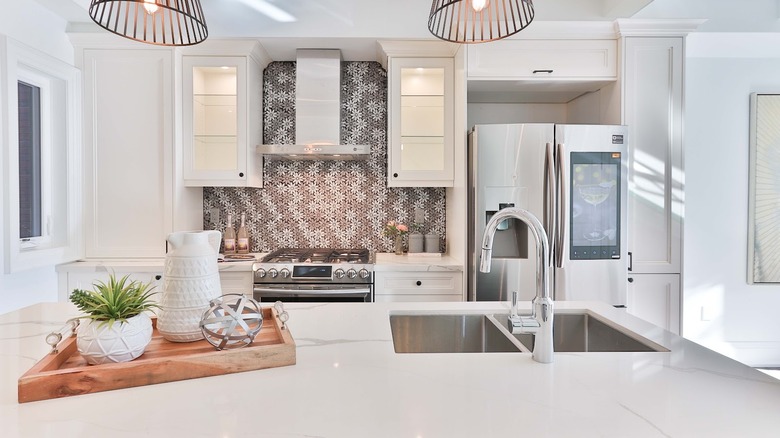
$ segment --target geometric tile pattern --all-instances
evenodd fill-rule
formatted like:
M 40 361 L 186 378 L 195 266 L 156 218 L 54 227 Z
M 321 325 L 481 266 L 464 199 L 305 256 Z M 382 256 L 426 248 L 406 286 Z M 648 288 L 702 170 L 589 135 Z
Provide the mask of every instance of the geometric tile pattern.
M 393 252 L 393 240 L 382 235 L 383 225 L 391 219 L 410 224 L 414 218 L 415 207 L 425 212 L 424 232 L 439 234 L 441 251 L 445 250 L 445 188 L 388 188 L 386 184 L 387 166 L 387 74 L 378 62 L 342 62 L 341 141 L 345 144 L 370 144 L 372 156 L 366 161 L 269 161 L 264 164 L 264 188 L 204 187 L 204 226 L 209 226 L 206 212 L 213 208 L 219 208 L 223 222 L 229 212 L 236 218 L 245 213 L 252 252 L 265 252 L 282 247 L 311 247 L 366 248 L 373 252 Z M 271 62 L 264 72 L 263 101 L 264 144 L 293 144 L 295 135 L 295 62 Z M 218 228 L 224 232 L 225 222 Z

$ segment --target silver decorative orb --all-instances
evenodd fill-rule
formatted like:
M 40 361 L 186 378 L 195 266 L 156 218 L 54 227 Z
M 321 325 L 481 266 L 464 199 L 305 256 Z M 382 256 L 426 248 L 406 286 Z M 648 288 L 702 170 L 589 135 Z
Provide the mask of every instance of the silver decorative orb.
M 240 294 L 227 294 L 210 301 L 210 307 L 204 314 L 200 322 L 200 327 L 205 339 L 218 350 L 243 347 L 252 343 L 255 337 L 262 327 L 263 319 L 262 311 L 257 301 Z

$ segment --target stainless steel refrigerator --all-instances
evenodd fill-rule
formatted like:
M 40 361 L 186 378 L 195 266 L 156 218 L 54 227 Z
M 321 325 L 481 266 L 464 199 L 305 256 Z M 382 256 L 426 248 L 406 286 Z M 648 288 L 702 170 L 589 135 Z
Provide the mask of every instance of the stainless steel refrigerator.
M 478 272 L 481 241 L 487 221 L 501 208 L 511 206 L 523 208 L 532 212 L 543 222 L 550 244 L 554 300 L 590 300 L 603 301 L 613 305 L 625 305 L 628 259 L 626 244 L 627 236 L 627 182 L 628 137 L 626 126 L 612 125 L 502 124 L 474 126 L 469 135 L 469 294 L 471 300 L 487 301 L 508 300 L 512 291 L 518 291 L 520 300 L 531 300 L 535 294 L 536 261 L 534 243 L 525 225 L 514 219 L 501 222 L 494 239 L 492 270 L 488 273 Z

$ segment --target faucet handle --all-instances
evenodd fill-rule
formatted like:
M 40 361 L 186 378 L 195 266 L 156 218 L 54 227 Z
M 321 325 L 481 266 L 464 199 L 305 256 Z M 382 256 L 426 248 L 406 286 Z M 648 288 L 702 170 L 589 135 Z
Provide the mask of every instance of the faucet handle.
M 508 330 L 513 334 L 533 334 L 537 333 L 541 326 L 539 322 L 532 316 L 521 316 L 515 315 L 508 318 Z
M 518 292 L 513 290 L 511 298 L 511 302 L 510 317 L 517 317 L 518 313 L 517 314 L 518 298 Z

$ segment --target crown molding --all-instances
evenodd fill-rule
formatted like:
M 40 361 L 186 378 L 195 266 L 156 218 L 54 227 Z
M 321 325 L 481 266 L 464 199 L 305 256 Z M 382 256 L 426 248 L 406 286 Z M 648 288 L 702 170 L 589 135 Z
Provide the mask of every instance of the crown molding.
M 615 21 L 615 30 L 619 37 L 644 36 L 685 36 L 690 33 L 695 32 L 700 25 L 707 21 L 706 19 L 619 19 Z

